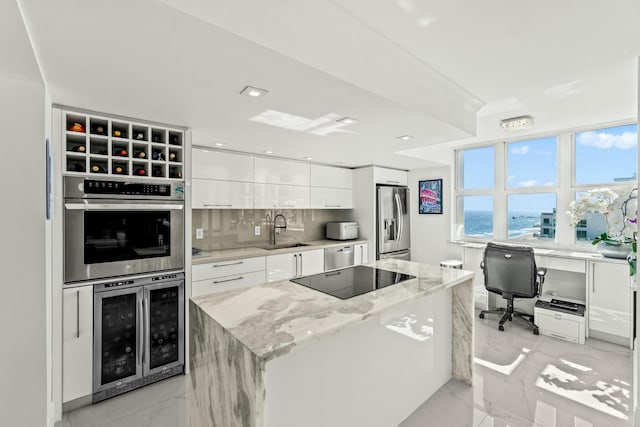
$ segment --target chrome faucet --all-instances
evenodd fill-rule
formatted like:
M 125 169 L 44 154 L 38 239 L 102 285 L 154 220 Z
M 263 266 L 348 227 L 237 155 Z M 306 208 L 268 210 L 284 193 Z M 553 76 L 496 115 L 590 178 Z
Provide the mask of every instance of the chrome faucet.
M 278 214 L 274 216 L 273 223 L 273 239 L 272 244 L 275 245 L 276 243 L 276 233 L 279 233 L 278 229 L 283 229 L 286 231 L 287 227 L 286 218 L 283 214 Z M 279 217 L 283 219 L 284 225 L 277 225 L 277 221 Z

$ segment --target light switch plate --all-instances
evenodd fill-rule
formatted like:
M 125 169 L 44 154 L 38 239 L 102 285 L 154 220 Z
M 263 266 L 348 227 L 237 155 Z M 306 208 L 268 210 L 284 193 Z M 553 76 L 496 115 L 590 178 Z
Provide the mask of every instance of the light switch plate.
M 196 238 L 197 239 L 203 239 L 204 237 L 203 228 L 196 228 L 195 232 Z
M 255 226 L 255 235 L 258 236 L 262 233 L 261 232 L 260 226 Z

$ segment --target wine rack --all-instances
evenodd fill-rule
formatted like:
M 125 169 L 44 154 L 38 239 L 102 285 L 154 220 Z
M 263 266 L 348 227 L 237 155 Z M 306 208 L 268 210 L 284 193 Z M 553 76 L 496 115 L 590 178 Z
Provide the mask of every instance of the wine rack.
M 184 141 L 185 135 L 183 130 L 171 128 L 160 125 L 150 124 L 70 111 L 62 111 L 64 151 L 64 173 L 70 175 L 87 175 L 96 176 L 103 175 L 177 179 L 183 180 Z

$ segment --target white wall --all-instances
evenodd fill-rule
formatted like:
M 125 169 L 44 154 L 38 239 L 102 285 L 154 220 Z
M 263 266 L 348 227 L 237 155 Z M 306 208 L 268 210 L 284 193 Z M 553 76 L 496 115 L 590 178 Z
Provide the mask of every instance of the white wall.
M 0 174 L 2 178 L 2 208 L 0 212 L 2 235 L 0 250 L 0 269 L 3 273 L 2 283 L 2 301 L 0 305 L 0 324 L 2 328 L 2 349 L 0 353 L 0 364 L 3 368 L 0 384 L 0 423 L 5 426 L 21 426 L 38 427 L 46 425 L 47 401 L 45 315 L 46 311 L 45 254 L 45 197 L 44 86 L 16 2 L 6 1 L 0 3 L 0 39 L 11 42 L 0 45 L 0 137 L 3 163 Z
M 451 218 L 453 205 L 452 195 L 453 196 L 451 176 L 451 170 L 450 166 L 445 166 L 409 171 L 409 184 L 411 197 L 416 200 L 411 200 L 411 230 L 412 260 L 429 264 L 439 265 L 440 261 L 447 259 L 457 259 L 462 260 L 462 250 L 460 245 L 450 243 Z M 418 214 L 418 181 L 422 180 L 443 178 L 443 214 Z

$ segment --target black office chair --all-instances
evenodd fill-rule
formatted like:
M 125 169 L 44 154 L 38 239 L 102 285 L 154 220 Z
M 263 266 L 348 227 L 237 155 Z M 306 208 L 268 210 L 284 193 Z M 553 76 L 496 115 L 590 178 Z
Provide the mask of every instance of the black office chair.
M 504 325 L 507 320 L 512 321 L 514 317 L 523 321 L 532 327 L 535 335 L 539 334 L 538 326 L 534 322 L 534 315 L 514 311 L 513 298 L 533 298 L 541 294 L 547 268 L 537 268 L 534 256 L 533 248 L 526 246 L 521 246 L 491 243 L 487 243 L 481 267 L 483 271 L 485 288 L 489 291 L 500 295 L 507 301 L 507 307 L 493 310 L 484 310 L 480 312 L 479 317 L 484 318 L 485 314 L 502 314 L 498 327 L 500 331 L 504 331 Z

